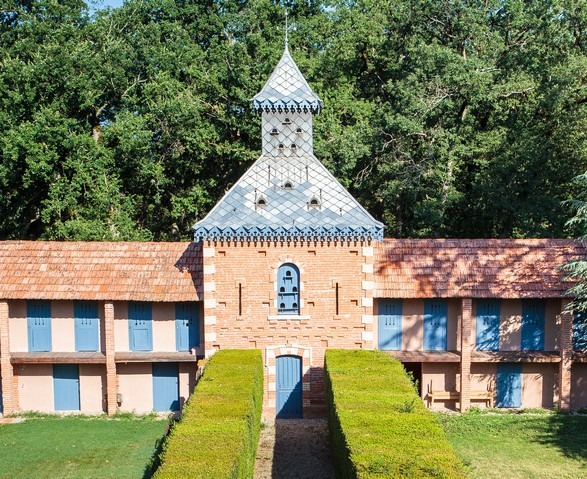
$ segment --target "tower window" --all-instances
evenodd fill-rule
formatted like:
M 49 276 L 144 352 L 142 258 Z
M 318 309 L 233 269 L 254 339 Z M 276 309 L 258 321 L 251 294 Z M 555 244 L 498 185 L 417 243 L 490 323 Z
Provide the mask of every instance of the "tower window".
M 278 151 L 283 152 L 283 151 L 285 148 L 285 146 L 284 145 L 280 143 L 278 146 Z
M 277 273 L 278 279 L 278 305 L 279 303 L 278 314 L 300 314 L 299 303 L 300 305 L 299 284 L 299 271 L 297 267 L 289 262 L 280 266 Z
M 277 136 L 279 133 L 277 129 L 275 128 L 273 128 L 270 133 L 271 136 Z
M 300 135 L 304 132 L 303 131 L 302 129 L 298 127 L 296 130 L 296 132 L 299 136 Z
M 316 197 L 312 197 L 309 202 L 309 206 L 315 208 L 319 207 L 320 206 L 320 202 Z
M 297 146 L 296 144 L 292 144 L 290 148 L 291 148 L 292 151 L 296 151 L 297 150 Z
M 267 202 L 265 198 L 264 197 L 260 197 L 257 201 L 257 203 L 256 203 L 258 207 L 265 207 L 267 204 Z
M 290 190 L 292 190 L 294 187 L 292 183 L 293 182 L 287 181 L 283 184 L 283 189 Z
M 291 125 L 292 122 L 291 121 L 289 118 L 285 118 L 283 122 L 281 123 L 284 125 Z

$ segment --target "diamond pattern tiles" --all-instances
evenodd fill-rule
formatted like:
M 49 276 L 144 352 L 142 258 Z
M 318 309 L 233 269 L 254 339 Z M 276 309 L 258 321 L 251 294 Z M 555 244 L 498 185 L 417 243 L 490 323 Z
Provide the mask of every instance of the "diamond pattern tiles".
M 313 113 L 319 113 L 322 105 L 322 101 L 312 90 L 292 58 L 286 46 L 282 57 L 269 79 L 263 88 L 253 99 L 253 106 L 256 111 L 283 111 L 287 112 L 296 111 L 309 111 Z
M 383 239 L 383 225 L 372 218 L 314 156 L 308 155 L 303 157 L 260 157 L 204 219 L 195 225 L 195 241 L 209 240 L 282 239 L 325 239 L 358 240 Z

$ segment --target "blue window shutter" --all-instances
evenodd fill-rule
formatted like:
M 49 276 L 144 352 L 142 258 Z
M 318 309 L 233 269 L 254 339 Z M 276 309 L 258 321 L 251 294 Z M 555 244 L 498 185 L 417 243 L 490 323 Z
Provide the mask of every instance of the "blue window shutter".
M 94 301 L 76 301 L 74 304 L 75 340 L 76 351 L 98 351 L 99 347 L 99 330 L 98 303 Z
M 302 359 L 298 356 L 279 356 L 276 360 L 276 416 L 279 418 L 301 418 L 303 412 L 302 407 L 303 403 L 302 392 Z
M 575 312 L 573 320 L 573 349 L 578 350 L 583 350 L 587 349 L 587 312 Z
M 278 292 L 278 314 L 299 314 L 300 310 L 300 287 L 299 270 L 295 265 L 287 263 L 280 266 L 278 270 Z
M 524 300 L 522 304 L 522 323 L 521 334 L 522 338 L 521 345 L 522 350 L 544 350 L 544 332 L 545 310 L 545 304 L 543 300 L 533 300 Z
M 3 407 L 2 390 L 2 381 L 0 377 L 0 414 L 3 413 Z
M 475 348 L 478 350 L 486 350 L 495 351 L 499 350 L 500 324 L 500 304 L 499 300 L 480 300 L 476 302 L 476 344 Z
M 186 303 L 176 303 L 175 307 L 176 321 L 176 345 L 177 351 L 188 351 L 200 345 L 200 327 L 198 309 L 197 303 L 184 302 Z
M 522 399 L 522 368 L 521 364 L 509 363 L 504 363 L 497 366 L 497 389 L 496 393 L 497 397 L 496 406 L 508 408 L 521 407 Z
M 379 349 L 384 350 L 401 350 L 402 342 L 402 300 L 387 300 L 380 300 L 378 304 L 378 341 Z
M 425 300 L 424 305 L 424 350 L 447 350 L 447 302 L 444 300 Z
M 54 406 L 55 410 L 80 410 L 79 375 L 79 366 L 75 364 L 54 364 L 53 369 L 54 397 Z
M 179 410 L 179 375 L 177 363 L 153 363 L 152 369 L 153 379 L 153 409 L 156 411 L 175 411 Z
M 27 301 L 27 318 L 28 340 L 29 352 L 52 351 L 51 321 L 51 305 L 49 301 Z
M 128 306 L 129 335 L 130 351 L 152 351 L 152 305 L 148 302 L 129 302 Z

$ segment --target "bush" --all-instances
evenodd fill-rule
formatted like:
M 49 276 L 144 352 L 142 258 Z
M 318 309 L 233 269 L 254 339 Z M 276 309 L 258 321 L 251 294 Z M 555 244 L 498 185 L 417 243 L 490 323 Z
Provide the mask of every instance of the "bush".
M 328 350 L 325 359 L 326 394 L 332 447 L 338 479 L 370 478 L 465 478 L 462 466 L 436 419 L 423 405 L 400 362 L 380 351 L 356 351 Z
M 263 393 L 263 369 L 261 352 L 257 350 L 224 350 L 215 354 L 206 366 L 203 376 L 184 408 L 181 419 L 173 428 L 163 450 L 162 464 L 154 475 L 154 479 L 213 478 L 252 478 L 257 445 L 259 440 Z

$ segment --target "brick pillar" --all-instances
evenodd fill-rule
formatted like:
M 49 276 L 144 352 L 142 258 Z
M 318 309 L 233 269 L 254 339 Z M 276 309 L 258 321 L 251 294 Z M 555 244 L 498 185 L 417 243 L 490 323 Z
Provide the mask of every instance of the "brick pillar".
M 467 411 L 470 407 L 471 373 L 471 340 L 472 300 L 469 298 L 464 298 L 461 303 L 461 329 L 460 333 L 461 339 L 461 352 L 460 375 L 460 408 L 461 412 Z
M 105 337 L 106 375 L 106 389 L 107 415 L 113 415 L 118 411 L 117 394 L 118 389 L 117 380 L 117 375 L 115 359 L 115 345 L 114 322 L 114 306 L 112 302 L 105 302 L 104 309 L 105 326 L 104 324 Z
M 571 403 L 571 373 L 573 345 L 572 334 L 573 314 L 569 312 L 565 312 L 569 304 L 570 300 L 566 299 L 561 299 L 561 307 L 559 335 L 559 340 L 561 356 L 561 361 L 559 364 L 559 372 L 558 376 L 559 382 L 559 407 L 562 411 L 570 409 Z
M 372 244 L 362 247 L 361 254 L 363 261 L 361 265 L 362 271 L 362 296 L 361 300 L 362 312 L 362 323 L 365 328 L 361 335 L 361 339 L 364 349 L 374 349 L 375 343 L 373 320 L 373 303 L 374 281 L 373 273 L 374 265 L 374 248 Z
M 216 269 L 216 249 L 214 244 L 209 242 L 203 246 L 203 286 L 204 294 L 203 298 L 204 302 L 204 341 L 205 357 L 208 358 L 212 356 L 216 350 L 213 345 L 217 342 L 216 327 Z
M 16 409 L 16 405 L 14 399 L 14 383 L 13 368 L 11 362 L 11 356 L 9 340 L 9 310 L 7 301 L 0 301 L 0 365 L 2 384 L 2 394 L 3 414 L 6 415 L 12 414 Z

